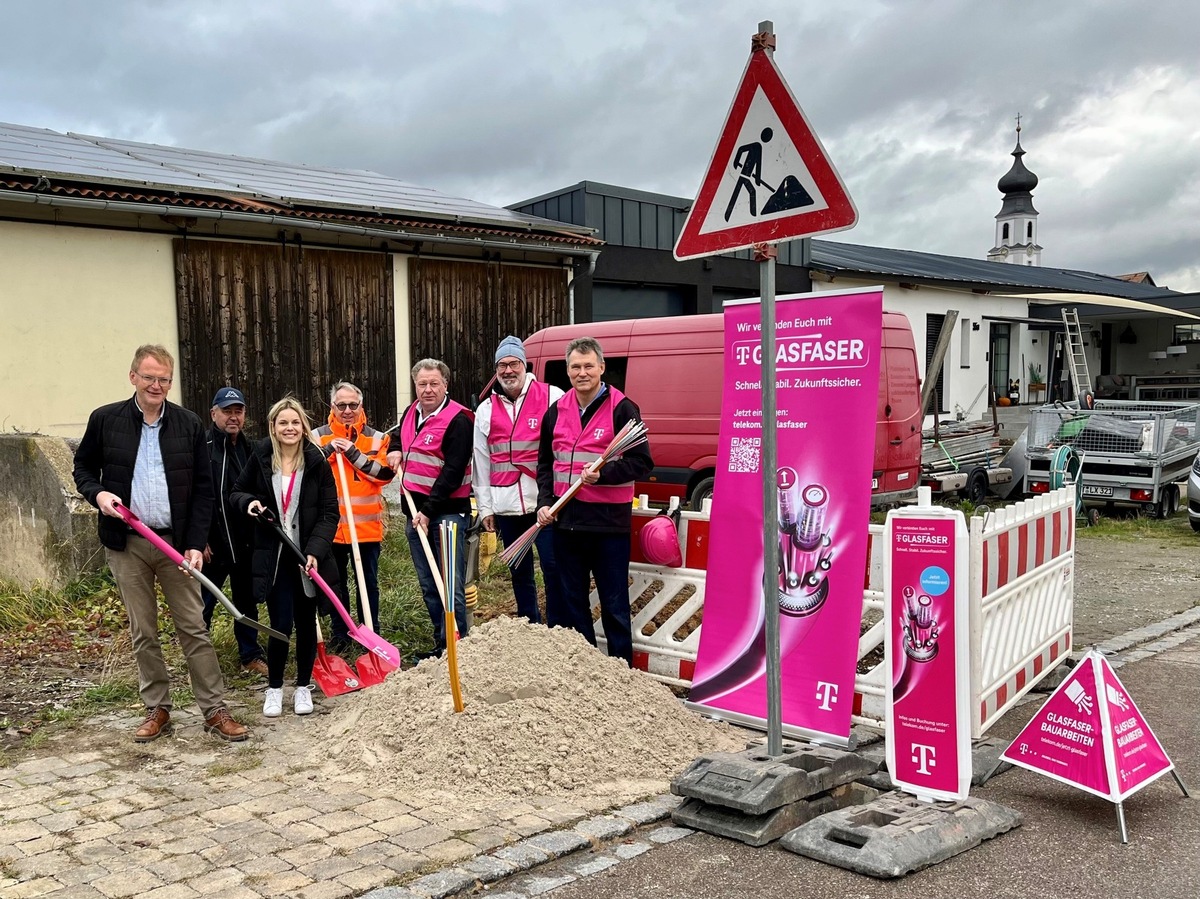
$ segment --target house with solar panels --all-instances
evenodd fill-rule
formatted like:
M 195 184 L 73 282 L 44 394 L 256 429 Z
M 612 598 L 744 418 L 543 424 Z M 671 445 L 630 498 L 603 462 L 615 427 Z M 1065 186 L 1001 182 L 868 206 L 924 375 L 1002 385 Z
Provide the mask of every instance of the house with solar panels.
M 442 358 L 455 373 L 450 392 L 464 403 L 492 374 L 492 353 L 500 338 L 570 321 L 573 280 L 591 266 L 602 244 L 589 229 L 446 195 L 375 173 L 282 163 L 0 123 L 0 313 L 5 335 L 0 421 L 5 429 L 70 437 L 82 435 L 90 410 L 122 393 L 133 350 L 142 343 L 163 343 L 177 356 L 177 376 L 170 399 L 204 414 L 217 386 L 237 385 L 260 416 L 279 396 L 292 391 L 319 419 L 325 417 L 330 384 L 346 378 L 364 387 L 371 422 L 387 428 L 411 399 L 410 365 L 422 357 Z

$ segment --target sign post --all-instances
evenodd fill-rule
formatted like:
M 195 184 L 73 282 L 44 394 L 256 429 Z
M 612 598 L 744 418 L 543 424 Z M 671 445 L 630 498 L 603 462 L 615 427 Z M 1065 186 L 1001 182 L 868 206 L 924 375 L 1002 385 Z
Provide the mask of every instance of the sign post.
M 680 260 L 751 248 L 760 266 L 762 381 L 762 473 L 764 545 L 763 598 L 766 636 L 768 755 L 782 756 L 782 711 L 780 669 L 778 590 L 779 555 L 776 474 L 777 464 L 775 382 L 775 242 L 851 228 L 857 222 L 857 212 L 843 184 L 773 60 L 776 43 L 772 21 L 762 21 L 752 39 L 751 54 L 699 192 L 677 240 L 673 255 Z

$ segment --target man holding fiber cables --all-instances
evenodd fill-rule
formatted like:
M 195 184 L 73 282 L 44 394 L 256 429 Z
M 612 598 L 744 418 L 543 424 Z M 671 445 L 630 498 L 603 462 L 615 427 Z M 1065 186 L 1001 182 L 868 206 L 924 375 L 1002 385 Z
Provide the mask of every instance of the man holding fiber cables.
M 647 476 L 654 466 L 647 442 L 638 443 L 602 465 L 595 465 L 624 426 L 640 420 L 640 409 L 617 389 L 603 382 L 605 367 L 602 346 L 592 337 L 581 337 L 569 342 L 566 351 L 567 374 L 573 389 L 550 407 L 543 419 L 540 437 L 537 476 L 539 490 L 537 519 L 540 525 L 554 524 L 554 550 L 562 585 L 562 603 L 551 603 L 547 596 L 547 625 L 575 628 L 594 646 L 596 641 L 589 600 L 591 577 L 595 579 L 609 655 L 632 663 L 631 615 L 628 586 L 634 482 Z M 555 515 L 550 511 L 557 498 L 566 494 L 577 478 L 584 486 Z

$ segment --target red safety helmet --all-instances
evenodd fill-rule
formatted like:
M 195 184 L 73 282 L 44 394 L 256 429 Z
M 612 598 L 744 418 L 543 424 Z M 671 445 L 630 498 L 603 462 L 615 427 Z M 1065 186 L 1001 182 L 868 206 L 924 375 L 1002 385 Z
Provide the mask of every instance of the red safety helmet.
M 657 516 L 642 527 L 639 536 L 642 553 L 649 563 L 667 567 L 680 567 L 683 563 L 677 528 L 677 523 L 682 513 L 677 509 L 673 511 L 664 510 Z

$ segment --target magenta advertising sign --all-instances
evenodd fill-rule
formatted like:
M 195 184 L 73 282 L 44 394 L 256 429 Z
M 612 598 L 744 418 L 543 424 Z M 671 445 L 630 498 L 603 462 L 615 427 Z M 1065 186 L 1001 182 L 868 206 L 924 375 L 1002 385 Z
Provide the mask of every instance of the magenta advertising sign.
M 779 604 L 783 732 L 846 742 L 850 732 L 866 558 L 882 329 L 882 287 L 859 290 L 784 296 L 776 300 L 777 471 L 763 473 L 760 462 L 762 431 L 760 308 L 757 300 L 727 304 L 725 311 L 725 356 L 723 401 L 703 623 L 689 704 L 748 724 L 766 726 L 765 611 L 763 605 L 763 476 L 770 478 L 777 492 L 779 531 L 765 537 L 779 542 L 780 567 L 772 581 L 772 599 Z
M 1092 650 L 1074 669 L 1002 755 L 1004 759 L 1117 803 L 1174 767 L 1153 732 L 1105 658 Z
M 967 530 L 961 512 L 927 506 L 890 512 L 885 530 L 885 669 L 890 675 L 885 697 L 885 726 L 887 765 L 892 780 L 900 789 L 933 799 L 962 799 L 967 797 L 971 780 L 969 700 L 969 616 L 967 602 Z

